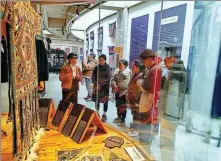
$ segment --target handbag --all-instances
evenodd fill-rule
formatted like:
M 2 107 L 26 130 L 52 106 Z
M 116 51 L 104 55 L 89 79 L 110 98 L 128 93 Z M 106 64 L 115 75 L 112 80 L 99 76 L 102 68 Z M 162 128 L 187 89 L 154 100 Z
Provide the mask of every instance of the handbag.
M 147 112 L 152 108 L 154 99 L 154 94 L 148 91 L 145 91 L 142 87 L 141 85 L 143 84 L 143 80 L 142 79 L 138 79 L 137 81 L 137 85 L 141 88 L 142 93 L 140 98 L 139 107 L 139 113 L 145 113 Z M 146 72 L 145 75 L 147 75 L 150 71 L 159 67 L 159 65 L 156 66 L 149 70 L 145 71 Z
M 144 113 L 148 112 L 151 108 L 153 103 L 153 94 L 149 92 L 143 91 L 141 95 L 140 101 L 139 104 L 139 113 Z

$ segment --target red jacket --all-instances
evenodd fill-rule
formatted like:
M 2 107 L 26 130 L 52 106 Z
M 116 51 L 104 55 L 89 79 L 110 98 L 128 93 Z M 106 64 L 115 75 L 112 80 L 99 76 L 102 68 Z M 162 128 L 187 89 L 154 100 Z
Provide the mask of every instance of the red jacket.
M 142 87 L 145 91 L 148 91 L 154 94 L 154 99 L 153 106 L 156 106 L 157 102 L 159 99 L 160 92 L 161 86 L 162 73 L 161 66 L 154 64 L 150 69 L 146 70 L 145 69 L 144 79 Z M 150 72 L 147 72 L 148 71 Z
M 60 73 L 59 79 L 61 82 L 61 87 L 65 89 L 71 89 L 72 85 L 72 81 L 73 77 L 72 79 L 69 75 L 71 73 L 73 73 L 72 69 L 70 65 L 71 64 L 67 64 L 63 66 Z M 76 67 L 77 71 L 76 75 L 80 75 L 80 79 L 76 80 L 79 82 L 81 81 L 82 80 L 82 76 L 80 68 L 77 65 Z M 78 91 L 79 89 L 79 84 L 78 82 Z

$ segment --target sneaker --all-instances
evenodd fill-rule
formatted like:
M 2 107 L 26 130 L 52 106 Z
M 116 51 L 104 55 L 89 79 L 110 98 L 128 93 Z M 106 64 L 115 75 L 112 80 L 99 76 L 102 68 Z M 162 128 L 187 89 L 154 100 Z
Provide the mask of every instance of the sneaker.
M 102 122 L 106 122 L 107 120 L 107 116 L 104 114 L 103 113 L 101 120 Z
M 118 123 L 118 126 L 125 126 L 126 125 L 125 121 L 120 121 L 120 123 Z
M 120 123 L 121 121 L 122 120 L 118 117 L 114 119 L 113 123 Z
M 87 101 L 92 101 L 92 97 L 91 97 L 87 99 L 85 100 Z
M 84 100 L 88 99 L 89 96 L 83 98 L 86 99 Z
M 88 95 L 88 96 L 84 98 L 86 100 L 91 99 L 91 96 Z
M 127 134 L 132 137 L 138 137 L 139 135 L 140 134 L 136 131 L 130 131 L 132 132 L 128 132 Z

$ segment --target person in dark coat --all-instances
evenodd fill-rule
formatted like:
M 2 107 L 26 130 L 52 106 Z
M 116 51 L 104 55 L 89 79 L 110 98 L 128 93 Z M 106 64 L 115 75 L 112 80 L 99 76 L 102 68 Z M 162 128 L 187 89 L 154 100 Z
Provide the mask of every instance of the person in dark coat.
M 8 60 L 8 54 L 7 43 L 3 35 L 3 39 L 1 41 L 1 83 L 5 83 L 8 82 L 9 73 Z
M 107 119 L 107 117 L 106 115 L 108 108 L 109 92 L 110 82 L 112 74 L 111 68 L 106 62 L 106 55 L 103 54 L 99 56 L 99 65 L 94 68 L 92 75 L 93 91 L 92 95 L 92 99 L 95 103 L 96 109 L 99 116 L 99 111 L 100 103 L 103 103 L 104 105 L 104 112 L 101 119 L 104 123 Z
M 49 72 L 48 63 L 47 54 L 43 40 L 37 40 L 36 38 L 36 48 L 37 60 L 38 76 L 38 81 L 48 81 L 49 79 Z

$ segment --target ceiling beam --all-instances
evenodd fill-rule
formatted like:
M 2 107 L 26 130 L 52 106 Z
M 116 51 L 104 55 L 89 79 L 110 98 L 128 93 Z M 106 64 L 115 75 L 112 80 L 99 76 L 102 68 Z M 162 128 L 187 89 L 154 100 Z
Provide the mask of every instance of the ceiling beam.
M 71 31 L 84 31 L 86 30 L 75 29 L 71 29 Z
M 111 10 L 118 11 L 124 9 L 122 7 L 108 6 L 102 6 L 99 8 L 107 10 Z
M 63 5 L 67 4 L 80 3 L 85 3 L 85 2 L 89 3 L 93 3 L 96 1 L 92 0 L 77 0 L 67 1 L 63 1 L 59 0 L 61 1 L 38 1 L 36 2 L 32 1 L 32 3 L 37 3 L 41 5 Z

